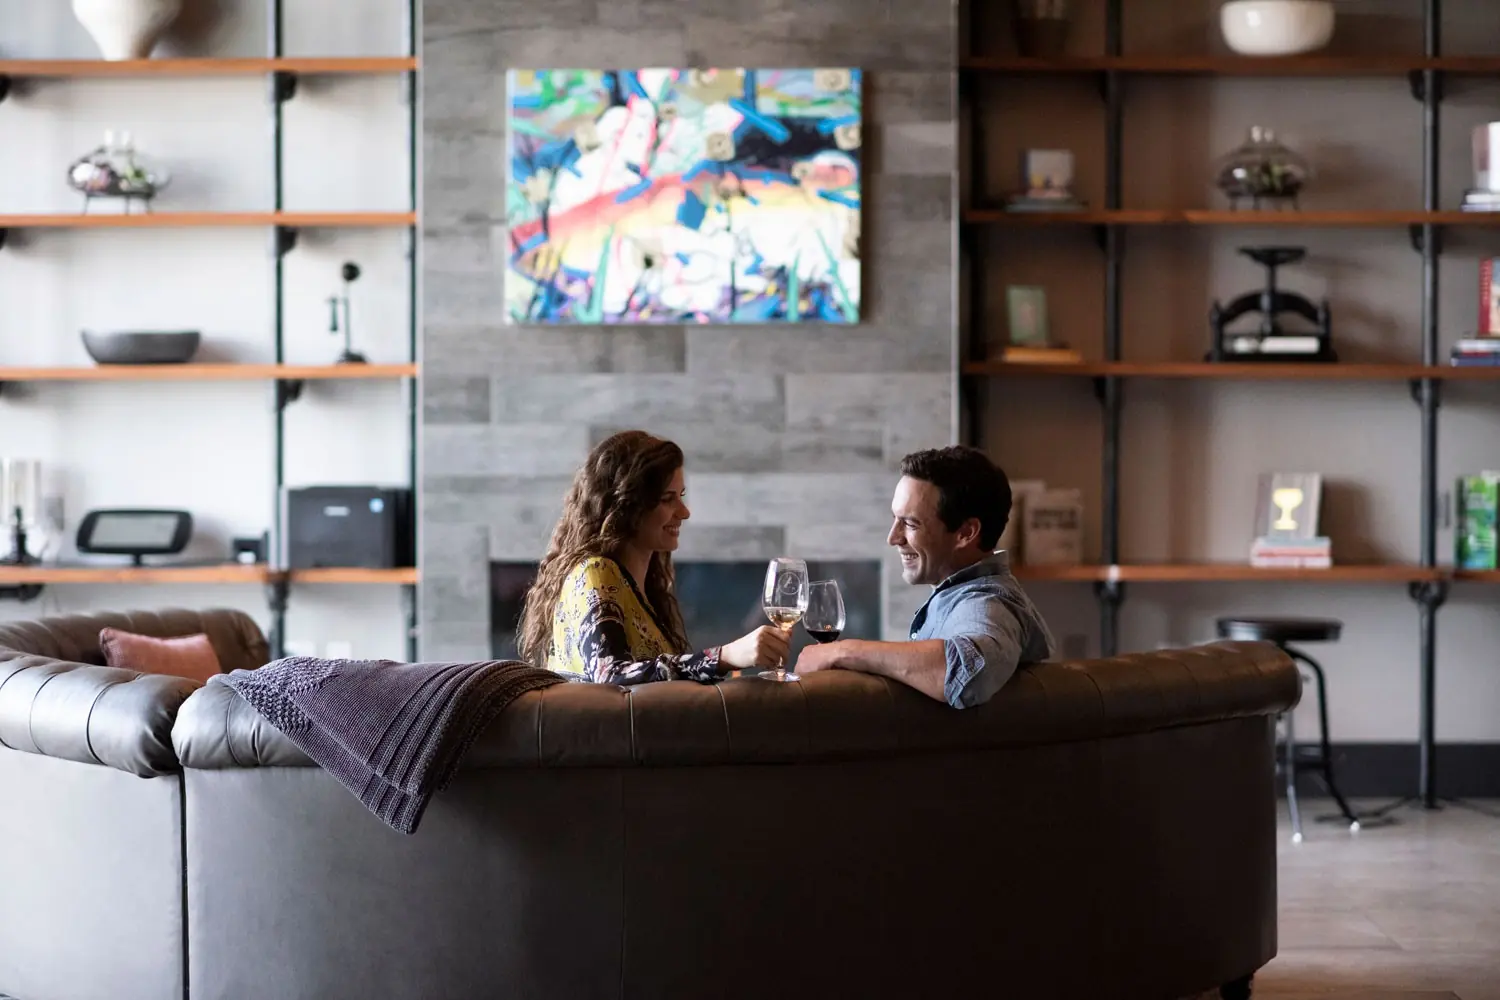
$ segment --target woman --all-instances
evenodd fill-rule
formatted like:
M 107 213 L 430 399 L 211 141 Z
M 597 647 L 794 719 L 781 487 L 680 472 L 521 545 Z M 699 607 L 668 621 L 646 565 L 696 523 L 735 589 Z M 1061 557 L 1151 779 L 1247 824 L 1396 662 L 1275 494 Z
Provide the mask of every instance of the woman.
M 690 653 L 673 587 L 672 552 L 677 548 L 681 524 L 691 515 L 684 501 L 683 454 L 677 445 L 640 431 L 624 431 L 597 445 L 575 477 L 548 549 L 524 602 L 518 641 L 523 658 L 556 672 L 580 675 L 586 681 L 627 685 L 675 678 L 714 682 L 731 669 L 780 664 L 788 653 L 788 636 L 777 628 L 761 627 L 728 645 Z

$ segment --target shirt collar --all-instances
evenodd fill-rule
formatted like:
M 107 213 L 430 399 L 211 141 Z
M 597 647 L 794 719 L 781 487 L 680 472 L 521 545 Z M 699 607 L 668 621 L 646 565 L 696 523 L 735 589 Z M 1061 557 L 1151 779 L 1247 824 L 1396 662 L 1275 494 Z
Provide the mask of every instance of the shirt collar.
M 950 575 L 934 587 L 934 593 L 959 584 L 984 577 L 1004 574 L 1009 572 L 1008 551 L 1000 550 Z

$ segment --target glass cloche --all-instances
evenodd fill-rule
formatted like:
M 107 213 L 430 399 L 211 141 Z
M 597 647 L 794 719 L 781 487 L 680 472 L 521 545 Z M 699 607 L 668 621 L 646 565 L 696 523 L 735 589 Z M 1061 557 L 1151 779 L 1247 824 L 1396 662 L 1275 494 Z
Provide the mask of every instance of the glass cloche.
M 1230 200 L 1231 209 L 1238 209 L 1242 200 L 1248 200 L 1250 208 L 1277 207 L 1287 204 L 1296 209 L 1298 195 L 1313 172 L 1308 160 L 1278 141 L 1270 127 L 1252 126 L 1244 143 L 1218 160 L 1216 184 Z

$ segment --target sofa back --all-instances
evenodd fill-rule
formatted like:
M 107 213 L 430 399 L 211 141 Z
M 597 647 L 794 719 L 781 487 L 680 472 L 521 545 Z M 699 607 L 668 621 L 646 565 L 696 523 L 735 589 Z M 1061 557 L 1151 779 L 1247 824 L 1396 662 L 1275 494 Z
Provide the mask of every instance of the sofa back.
M 203 632 L 208 635 L 224 671 L 263 666 L 269 656 L 265 637 L 252 617 L 234 609 L 170 610 L 69 615 L 0 625 L 0 746 L 24 752 L 112 767 L 142 776 L 174 773 L 180 768 L 169 737 L 179 707 L 200 684 L 180 677 L 145 674 L 105 666 L 98 634 L 106 627 L 163 638 Z
M 195 1000 L 262 993 L 292 1000 L 406 996 L 726 997 L 1095 996 L 1184 996 L 1251 973 L 1275 955 L 1275 848 L 1272 716 L 1297 702 L 1301 681 L 1288 658 L 1269 644 L 1220 643 L 1198 648 L 1024 668 L 987 706 L 958 711 L 885 679 L 834 671 L 785 685 L 753 679 L 637 686 L 563 685 L 520 697 L 474 745 L 453 785 L 436 796 L 415 837 L 394 833 L 221 685 L 205 686 L 181 710 L 173 739 L 185 767 L 190 977 Z

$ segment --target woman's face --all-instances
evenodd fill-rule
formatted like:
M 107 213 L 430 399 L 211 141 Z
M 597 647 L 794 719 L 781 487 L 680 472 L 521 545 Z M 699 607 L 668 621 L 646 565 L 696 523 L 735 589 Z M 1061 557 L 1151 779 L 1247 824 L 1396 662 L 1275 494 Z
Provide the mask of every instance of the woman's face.
M 657 505 L 646 512 L 637 530 L 635 541 L 641 548 L 656 552 L 672 552 L 678 548 L 681 523 L 690 517 L 690 512 L 685 503 L 685 482 L 683 468 L 678 468 L 673 474 Z

